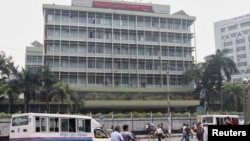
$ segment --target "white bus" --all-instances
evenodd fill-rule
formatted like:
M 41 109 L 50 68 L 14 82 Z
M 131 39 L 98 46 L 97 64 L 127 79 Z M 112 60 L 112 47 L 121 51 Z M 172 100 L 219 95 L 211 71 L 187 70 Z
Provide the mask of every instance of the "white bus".
M 35 113 L 25 113 L 21 114 L 16 114 L 12 115 L 11 120 L 10 126 L 9 141 L 110 141 L 110 136 L 103 130 L 101 128 L 100 124 L 94 119 L 92 117 L 79 115 L 59 114 Z
M 222 125 L 226 124 L 224 122 L 226 117 L 230 117 L 228 118 L 232 121 L 233 118 L 236 122 L 236 124 L 239 124 L 239 116 L 237 115 L 202 115 L 200 119 L 201 124 L 203 124 L 205 122 L 209 125 Z

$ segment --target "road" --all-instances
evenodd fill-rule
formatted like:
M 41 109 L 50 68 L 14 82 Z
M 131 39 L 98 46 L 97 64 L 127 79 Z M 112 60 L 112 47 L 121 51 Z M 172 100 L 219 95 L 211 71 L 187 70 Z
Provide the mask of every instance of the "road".
M 179 136 L 174 136 L 170 138 L 168 137 L 164 139 L 161 140 L 164 141 L 181 141 L 181 135 L 177 135 Z M 142 139 L 141 137 L 139 141 L 158 141 L 158 139 L 156 138 L 147 138 L 143 137 Z M 191 139 L 193 138 L 190 138 L 190 141 L 197 141 L 197 139 L 195 138 Z

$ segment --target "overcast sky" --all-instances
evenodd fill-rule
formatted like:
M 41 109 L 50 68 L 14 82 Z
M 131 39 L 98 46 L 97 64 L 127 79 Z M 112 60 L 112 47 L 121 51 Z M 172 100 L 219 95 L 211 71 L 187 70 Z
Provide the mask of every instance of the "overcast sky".
M 25 63 L 25 50 L 26 46 L 29 46 L 32 42 L 36 40 L 43 43 L 43 22 L 42 5 L 43 3 L 50 4 L 54 3 L 60 5 L 71 5 L 71 0 L 1 0 L 0 5 L 0 15 L 1 19 L 0 24 L 0 51 L 4 51 L 8 56 L 12 56 L 14 58 L 15 64 L 24 67 Z M 196 42 L 197 58 L 198 62 L 203 62 L 204 57 L 211 54 L 215 54 L 214 27 L 214 22 L 232 18 L 236 17 L 250 13 L 250 0 L 140 0 L 126 0 L 128 1 L 147 2 L 145 3 L 151 2 L 154 4 L 159 4 L 170 5 L 171 14 L 176 12 L 180 10 L 184 10 L 188 15 L 196 17 L 195 26 Z

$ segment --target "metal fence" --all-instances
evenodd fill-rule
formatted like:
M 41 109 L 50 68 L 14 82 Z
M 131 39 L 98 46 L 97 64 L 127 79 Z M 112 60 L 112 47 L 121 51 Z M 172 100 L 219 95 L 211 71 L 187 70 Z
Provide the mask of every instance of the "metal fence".
M 96 119 L 100 122 L 100 124 L 104 126 L 104 128 L 109 128 L 109 126 L 115 126 L 117 125 L 122 126 L 125 124 L 129 125 L 129 129 L 132 131 L 146 131 L 146 127 L 145 129 L 147 123 L 153 123 L 155 129 L 157 126 L 157 125 L 162 123 L 164 128 L 166 129 L 171 128 L 172 133 L 181 133 L 182 131 L 183 122 L 184 123 L 188 124 L 191 126 L 197 123 L 197 121 L 196 117 L 189 116 L 191 117 L 163 117 L 141 118 L 106 118 L 108 119 L 102 118 L 104 119 L 100 118 Z

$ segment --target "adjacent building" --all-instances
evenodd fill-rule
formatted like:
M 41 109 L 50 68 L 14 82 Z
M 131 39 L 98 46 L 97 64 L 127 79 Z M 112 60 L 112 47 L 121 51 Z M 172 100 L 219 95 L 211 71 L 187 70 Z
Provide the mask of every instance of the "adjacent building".
M 51 4 L 43 4 L 44 22 L 44 46 L 43 50 L 44 64 L 48 65 L 53 73 L 61 80 L 68 83 L 72 86 L 79 90 L 88 90 L 93 89 L 94 91 L 113 88 L 121 88 L 125 89 L 136 88 L 156 88 L 161 91 L 166 91 L 168 83 L 171 91 L 180 91 L 186 89 L 193 89 L 192 85 L 184 84 L 183 75 L 188 66 L 196 61 L 196 54 L 194 24 L 196 17 L 187 15 L 183 10 L 170 15 L 170 6 L 147 3 L 138 3 L 121 1 L 101 0 L 72 0 L 72 5 L 70 6 Z
M 232 76 L 232 81 L 237 81 L 242 82 L 243 79 L 248 77 L 249 79 L 250 77 L 250 26 L 250 14 L 245 14 L 247 15 L 244 15 L 225 20 L 219 21 L 214 23 L 215 42 L 216 50 L 218 49 L 222 50 L 223 49 L 229 49 L 229 53 L 226 55 L 229 57 L 235 62 L 237 66 L 240 73 Z
M 25 69 L 32 68 L 36 70 L 41 69 L 41 67 L 43 64 L 43 45 L 37 41 L 35 41 L 31 43 L 31 46 L 27 46 L 26 48 L 25 61 Z

